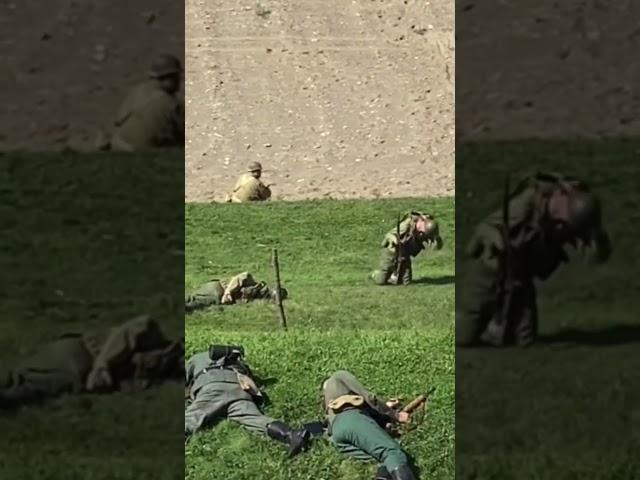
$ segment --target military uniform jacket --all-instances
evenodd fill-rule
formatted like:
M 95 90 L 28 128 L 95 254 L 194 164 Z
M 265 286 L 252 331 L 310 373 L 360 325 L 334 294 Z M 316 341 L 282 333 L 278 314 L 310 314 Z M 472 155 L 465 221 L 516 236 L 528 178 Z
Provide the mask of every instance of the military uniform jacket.
M 156 322 L 147 314 L 128 321 L 120 326 L 113 329 L 106 335 L 93 333 L 83 335 L 84 342 L 93 359 L 92 371 L 103 369 L 107 371 L 116 385 L 123 380 L 136 382 L 140 387 L 144 387 L 159 375 L 165 375 L 170 368 L 166 363 L 174 360 L 178 364 L 178 357 L 184 353 L 176 350 L 176 344 L 166 339 Z
M 437 238 L 422 234 L 416 230 L 416 215 L 425 215 L 420 212 L 412 212 L 405 215 L 405 217 L 400 223 L 399 227 L 400 237 L 403 253 L 412 257 L 416 256 L 425 249 L 425 246 L 437 242 Z M 381 246 L 390 250 L 395 250 L 397 242 L 397 233 L 398 228 L 394 226 L 385 236 Z
M 512 257 L 515 262 L 510 268 L 515 269 L 514 273 L 521 278 L 537 278 L 545 280 L 563 263 L 568 261 L 568 256 L 562 245 L 553 241 L 545 231 L 544 224 L 548 199 L 550 195 L 564 178 L 553 174 L 538 174 L 524 179 L 510 195 L 509 204 L 509 236 L 512 252 Z M 477 226 L 467 248 L 467 253 L 473 258 L 483 263 L 486 268 L 498 272 L 500 259 L 504 250 L 501 230 L 503 222 L 503 213 L 501 208 L 489 216 Z
M 327 381 L 323 387 L 324 401 L 330 431 L 331 425 L 337 414 L 345 408 L 350 408 L 352 403 L 355 408 L 362 408 L 361 405 L 368 409 L 375 417 L 386 419 L 397 422 L 398 418 L 398 413 L 393 409 L 387 406 L 385 402 L 369 391 L 349 372 L 343 372 L 333 377 L 333 381 Z M 330 407 L 335 405 L 341 407 L 336 410 Z M 353 397 L 359 397 L 362 403 L 360 406 L 358 399 Z
M 237 203 L 255 201 L 264 201 L 270 199 L 271 195 L 271 191 L 261 180 L 257 179 L 247 172 L 238 179 L 234 187 L 231 197 L 231 201 Z
M 114 119 L 112 129 L 110 141 L 112 149 L 123 151 L 134 151 L 142 149 L 165 147 L 178 147 L 184 145 L 184 109 L 180 101 L 160 88 L 155 82 L 149 81 L 135 87 L 120 107 Z
M 196 397 L 199 390 L 206 385 L 214 383 L 227 384 L 230 391 L 237 390 L 237 398 L 233 398 L 233 393 L 229 392 L 231 396 L 231 400 L 244 398 L 247 393 L 254 397 L 262 397 L 262 393 L 253 379 L 232 368 L 216 368 L 216 364 L 210 358 L 208 352 L 201 352 L 194 355 L 186 362 L 185 369 L 185 385 L 189 386 L 189 393 L 192 400 Z M 237 389 L 232 388 L 236 385 Z

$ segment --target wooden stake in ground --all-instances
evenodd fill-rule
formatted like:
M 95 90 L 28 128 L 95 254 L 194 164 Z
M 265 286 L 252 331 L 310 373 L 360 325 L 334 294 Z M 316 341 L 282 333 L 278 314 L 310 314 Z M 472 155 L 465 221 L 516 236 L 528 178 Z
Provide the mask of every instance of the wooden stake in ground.
M 276 305 L 277 305 L 280 322 L 281 325 L 284 330 L 287 330 L 287 324 L 286 317 L 282 301 L 281 292 L 281 285 L 279 264 L 278 257 L 277 249 L 273 247 L 272 254 L 272 265 L 275 271 L 276 293 Z

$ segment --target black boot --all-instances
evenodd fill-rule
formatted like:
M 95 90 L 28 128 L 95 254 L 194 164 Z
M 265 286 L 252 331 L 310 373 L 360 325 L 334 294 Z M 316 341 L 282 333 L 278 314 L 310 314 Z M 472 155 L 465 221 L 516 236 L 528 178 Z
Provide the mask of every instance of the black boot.
M 390 472 L 392 480 L 417 480 L 417 479 L 412 470 L 408 465 L 403 465 Z
M 273 439 L 289 445 L 288 456 L 290 458 L 298 454 L 307 447 L 310 437 L 309 431 L 305 429 L 297 430 L 292 430 L 285 422 L 275 421 L 267 426 L 267 433 L 269 437 Z
M 392 480 L 392 478 L 389 472 L 385 466 L 381 465 L 378 469 L 375 476 L 375 480 Z

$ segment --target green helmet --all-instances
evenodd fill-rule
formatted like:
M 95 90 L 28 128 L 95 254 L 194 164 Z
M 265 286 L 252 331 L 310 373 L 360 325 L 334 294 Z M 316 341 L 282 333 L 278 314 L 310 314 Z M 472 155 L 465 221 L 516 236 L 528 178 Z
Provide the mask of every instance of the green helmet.
M 601 205 L 597 196 L 590 192 L 581 190 L 575 190 L 569 194 L 567 201 L 567 224 L 573 237 L 571 241 L 577 247 L 593 261 L 597 263 L 601 263 L 607 261 L 611 254 L 611 245 L 609 237 L 602 227 L 602 220 Z
M 599 199 L 593 194 L 587 191 L 575 190 L 568 195 L 567 202 L 567 225 L 576 235 L 587 234 L 601 229 L 601 207 Z
M 182 73 L 182 66 L 180 60 L 175 56 L 167 54 L 162 54 L 154 58 L 150 66 L 149 75 L 152 78 L 160 78 L 171 75 L 176 75 Z
M 262 171 L 262 166 L 260 162 L 255 161 L 248 163 L 247 171 L 249 172 Z
M 283 300 L 287 298 L 288 298 L 288 290 L 283 287 L 280 288 L 281 299 Z M 276 297 L 277 293 L 276 288 L 273 288 L 272 292 L 272 298 L 278 298 Z

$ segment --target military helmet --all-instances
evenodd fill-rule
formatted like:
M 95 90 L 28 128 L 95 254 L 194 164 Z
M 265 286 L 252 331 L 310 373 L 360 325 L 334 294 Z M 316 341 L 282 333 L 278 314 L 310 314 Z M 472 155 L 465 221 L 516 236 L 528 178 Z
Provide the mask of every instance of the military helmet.
M 280 288 L 281 299 L 284 300 L 284 299 L 288 298 L 288 290 L 283 287 Z M 277 294 L 277 287 L 272 289 L 272 296 L 275 300 Z
M 426 217 L 425 226 L 425 235 L 430 237 L 434 237 L 439 235 L 439 226 L 437 222 L 433 217 L 429 216 Z
M 593 194 L 587 191 L 581 190 L 573 190 L 567 197 L 567 224 L 572 231 L 579 234 L 601 229 L 601 207 L 599 199 Z
M 252 173 L 253 172 L 258 171 L 262 171 L 262 166 L 260 162 L 255 161 L 248 163 L 247 171 Z
M 171 75 L 181 74 L 182 70 L 182 66 L 180 60 L 175 56 L 168 54 L 161 54 L 154 58 L 149 69 L 149 76 L 152 78 L 159 78 Z

